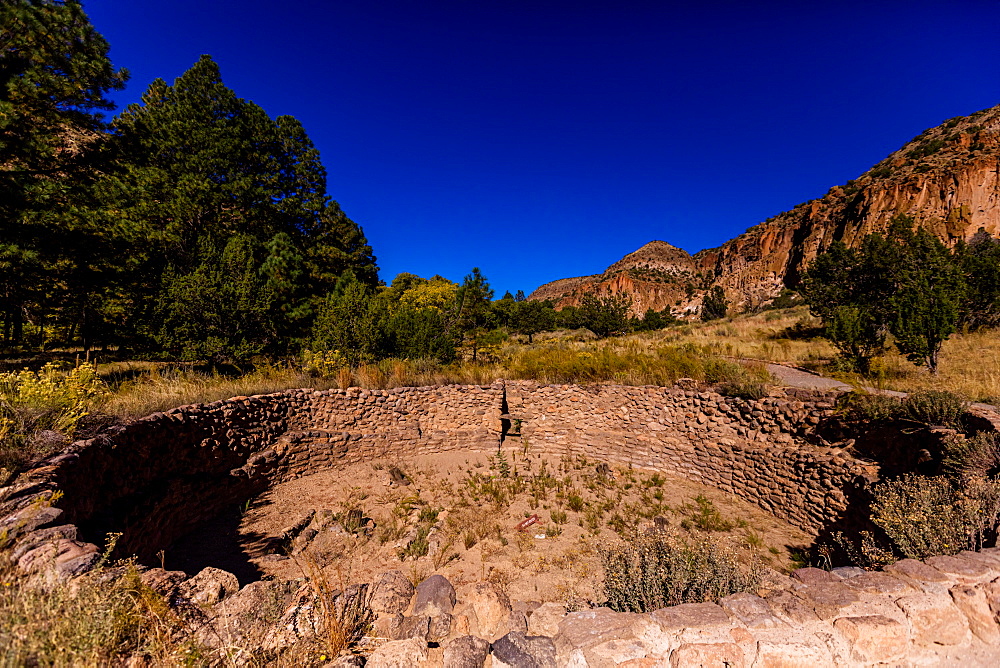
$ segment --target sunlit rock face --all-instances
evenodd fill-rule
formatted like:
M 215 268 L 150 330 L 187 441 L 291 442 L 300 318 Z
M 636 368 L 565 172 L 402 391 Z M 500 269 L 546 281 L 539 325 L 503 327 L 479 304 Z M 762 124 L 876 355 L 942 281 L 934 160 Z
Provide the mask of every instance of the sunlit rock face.
M 717 248 L 702 250 L 693 256 L 662 241 L 651 242 L 612 265 L 600 275 L 558 280 L 540 287 L 528 298 L 553 300 L 559 308 L 577 304 L 585 293 L 625 295 L 633 300 L 633 313 L 669 308 L 679 315 L 696 313 L 703 295 L 712 285 L 720 285 L 734 304 L 753 306 L 767 302 L 787 286 L 793 286 L 818 252 L 837 239 L 855 247 L 865 235 L 887 230 L 894 215 L 907 214 L 950 245 L 973 237 L 981 230 L 994 236 L 1000 235 L 1000 106 L 950 120 L 921 134 L 852 182 L 831 188 L 823 197 L 806 202 L 755 226 Z

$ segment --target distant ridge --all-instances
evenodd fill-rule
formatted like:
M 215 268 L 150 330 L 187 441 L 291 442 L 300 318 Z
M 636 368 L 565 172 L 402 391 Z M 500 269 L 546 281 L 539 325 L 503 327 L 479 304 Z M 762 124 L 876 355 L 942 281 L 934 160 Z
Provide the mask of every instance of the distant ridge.
M 669 308 L 678 315 L 698 313 L 702 297 L 714 285 L 722 286 L 732 303 L 753 307 L 767 303 L 785 287 L 796 285 L 800 274 L 821 248 L 838 239 L 852 246 L 869 233 L 885 231 L 896 213 L 908 214 L 947 243 L 970 238 L 981 228 L 995 236 L 1000 235 L 1000 105 L 967 116 L 954 118 L 925 131 L 848 184 L 832 187 L 823 197 L 800 204 L 757 225 L 719 247 L 690 254 L 663 241 L 653 241 L 620 259 L 598 275 L 562 279 L 542 285 L 529 295 L 529 299 L 551 299 L 559 308 L 577 304 L 584 294 L 620 294 L 632 298 L 634 314 Z

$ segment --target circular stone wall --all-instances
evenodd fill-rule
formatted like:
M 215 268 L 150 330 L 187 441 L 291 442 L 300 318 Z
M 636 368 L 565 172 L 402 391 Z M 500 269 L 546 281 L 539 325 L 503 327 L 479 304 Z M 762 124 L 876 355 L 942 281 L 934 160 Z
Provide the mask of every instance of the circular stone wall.
M 833 450 L 811 446 L 804 438 L 833 409 L 833 395 L 790 390 L 788 396 L 751 401 L 705 392 L 659 387 L 548 385 L 510 380 L 486 386 L 438 386 L 381 390 L 297 390 L 181 407 L 151 415 L 87 441 L 80 441 L 23 475 L 0 495 L 0 529 L 19 536 L 20 557 L 25 566 L 56 553 L 60 569 L 71 573 L 87 568 L 108 533 L 120 533 L 116 552 L 136 555 L 145 563 L 155 563 L 156 555 L 189 530 L 265 490 L 272 482 L 343 464 L 401 455 L 423 455 L 457 450 L 486 451 L 529 444 L 534 453 L 575 456 L 655 470 L 711 485 L 756 505 L 817 537 L 832 529 L 848 529 L 857 519 L 851 509 L 865 504 L 867 486 L 878 470 Z M 42 512 L 37 507 L 57 492 L 61 495 Z
M 545 385 L 529 382 L 499 382 L 489 386 L 447 386 L 383 390 L 297 390 L 173 409 L 132 422 L 49 458 L 0 491 L 0 543 L 25 571 L 53 569 L 64 577 L 85 572 L 98 561 L 98 546 L 109 533 L 121 533 L 117 549 L 150 563 L 179 537 L 279 481 L 346 464 L 399 456 L 530 447 L 535 453 L 586 458 L 656 470 L 711 485 L 749 501 L 816 536 L 863 520 L 877 467 L 806 442 L 815 426 L 832 413 L 834 396 L 798 391 L 753 402 L 677 388 Z M 644 665 L 781 665 L 856 666 L 960 662 L 964 665 L 996 665 L 1000 650 L 1000 548 L 900 562 L 874 574 L 850 567 L 829 572 L 807 567 L 763 597 L 741 592 L 714 602 L 682 604 L 639 615 L 598 608 L 569 613 L 552 603 L 527 614 L 531 644 L 561 665 L 607 665 L 632 658 Z M 451 637 L 443 646 L 444 655 L 470 639 L 501 660 L 529 640 L 521 630 L 497 638 Z M 219 573 L 232 582 L 235 576 L 210 568 L 178 584 L 168 572 L 152 567 L 143 576 L 153 583 L 160 577 L 172 592 L 193 591 Z M 389 642 L 371 653 L 372 664 L 405 649 L 426 659 L 434 643 L 413 638 Z M 257 605 L 256 582 L 236 591 L 227 584 L 221 606 Z M 490 584 L 467 584 L 454 612 L 460 620 Z M 278 632 L 313 604 L 306 595 L 284 613 Z M 418 615 L 421 588 L 448 584 L 436 574 L 420 584 L 411 615 Z M 387 573 L 382 580 L 406 578 L 398 571 Z

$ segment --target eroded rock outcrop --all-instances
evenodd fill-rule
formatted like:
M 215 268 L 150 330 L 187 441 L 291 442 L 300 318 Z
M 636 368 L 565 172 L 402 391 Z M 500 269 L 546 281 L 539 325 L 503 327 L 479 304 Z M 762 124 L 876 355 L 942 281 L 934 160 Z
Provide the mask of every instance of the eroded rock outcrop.
M 553 300 L 558 307 L 576 305 L 583 294 L 623 294 L 633 299 L 633 312 L 639 316 L 648 308 L 671 308 L 679 314 L 695 312 L 706 289 L 719 284 L 733 302 L 754 305 L 769 301 L 784 287 L 795 285 L 802 271 L 821 249 L 838 239 L 852 246 L 868 234 L 886 231 L 894 215 L 908 214 L 947 243 L 970 239 L 981 229 L 994 236 L 1000 235 L 1000 105 L 965 117 L 954 118 L 924 132 L 853 181 L 831 188 L 823 197 L 808 201 L 757 225 L 719 247 L 703 250 L 692 256 L 663 242 L 652 242 L 612 265 L 601 275 L 559 280 L 539 287 L 528 298 Z

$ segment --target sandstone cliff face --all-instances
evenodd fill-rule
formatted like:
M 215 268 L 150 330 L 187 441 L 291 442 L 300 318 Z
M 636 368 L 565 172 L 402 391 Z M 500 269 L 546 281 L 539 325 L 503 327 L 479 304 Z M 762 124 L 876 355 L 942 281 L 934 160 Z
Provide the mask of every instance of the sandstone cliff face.
M 551 300 L 560 308 L 567 306 L 577 306 L 581 297 L 587 294 L 595 294 L 599 296 L 625 295 L 632 299 L 632 313 L 641 316 L 649 308 L 659 311 L 669 307 L 680 308 L 687 293 L 687 286 L 697 279 L 698 268 L 692 256 L 685 251 L 662 241 L 652 241 L 610 266 L 603 274 L 585 277 L 558 280 L 541 286 L 529 295 L 528 299 Z
M 663 242 L 653 242 L 617 262 L 602 275 L 554 282 L 537 289 L 529 299 L 553 299 L 559 307 L 575 304 L 586 292 L 626 294 L 633 299 L 635 313 L 670 307 L 676 312 L 695 311 L 703 291 L 714 285 L 722 285 L 731 301 L 747 306 L 757 306 L 776 296 L 783 287 L 796 285 L 801 273 L 820 250 L 837 239 L 854 246 L 866 235 L 887 230 L 891 219 L 898 213 L 908 214 L 949 244 L 972 237 L 981 228 L 995 236 L 1000 235 L 1000 105 L 971 115 L 952 119 L 919 135 L 855 180 L 833 188 L 825 195 L 769 219 L 719 247 L 698 252 L 692 256 Z M 651 280 L 641 274 L 644 262 L 674 277 L 673 283 Z M 697 289 L 691 298 L 687 282 Z

